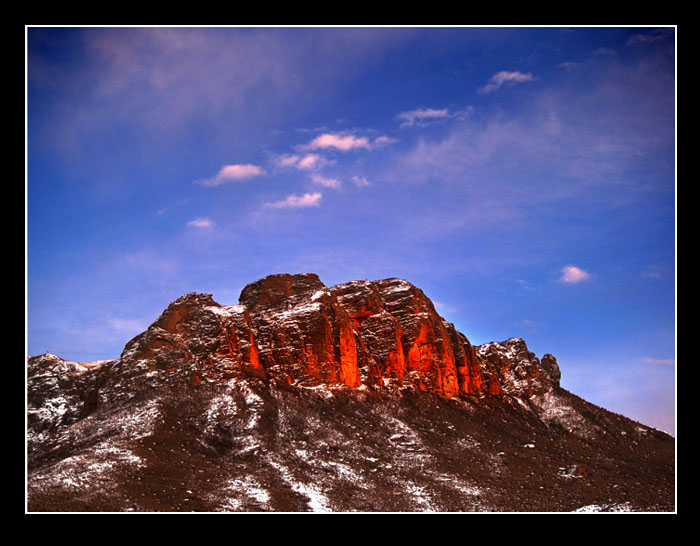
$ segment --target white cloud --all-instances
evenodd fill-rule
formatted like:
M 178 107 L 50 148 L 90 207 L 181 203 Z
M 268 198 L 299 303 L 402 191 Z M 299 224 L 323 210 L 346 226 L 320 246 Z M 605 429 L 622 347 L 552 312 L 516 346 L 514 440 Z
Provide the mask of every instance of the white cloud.
M 342 185 L 340 180 L 334 178 L 330 178 L 322 176 L 317 174 L 313 174 L 311 178 L 314 183 L 320 185 L 324 187 L 339 189 Z
M 264 175 L 266 172 L 260 166 L 249 164 L 234 164 L 223 166 L 217 174 L 217 175 L 211 178 L 197 181 L 202 185 L 210 187 L 219 186 L 228 182 L 242 180 Z
M 300 158 L 296 166 L 298 168 L 302 170 L 312 170 L 321 168 L 329 164 L 331 162 L 324 157 L 317 154 L 306 154 Z
M 294 194 L 287 196 L 284 200 L 267 203 L 266 206 L 273 208 L 298 208 L 315 206 L 319 206 L 322 196 L 322 194 L 318 192 L 308 193 L 301 196 L 294 195 Z
M 531 81 L 535 79 L 531 73 L 524 73 L 517 71 L 500 71 L 490 78 L 489 82 L 483 87 L 479 88 L 479 92 L 483 94 L 489 93 L 496 90 L 505 84 L 521 83 Z
M 274 160 L 277 166 L 283 168 L 292 167 L 296 167 L 301 159 L 299 155 L 295 154 L 286 154 L 279 156 Z
M 403 112 L 397 115 L 397 119 L 402 120 L 401 127 L 409 127 L 426 120 L 431 120 L 445 118 L 449 116 L 449 112 L 448 109 L 421 108 L 411 111 Z
M 325 133 L 316 137 L 308 144 L 308 148 L 313 149 L 323 149 L 334 148 L 343 151 L 347 151 L 360 148 L 370 149 L 370 140 L 366 137 L 358 137 L 348 134 Z
M 201 217 L 187 222 L 187 225 L 193 227 L 200 229 L 207 229 L 213 227 L 213 222 L 209 218 Z
M 356 186 L 361 187 L 365 187 L 370 185 L 370 183 L 368 179 L 363 176 L 353 176 L 352 175 L 351 180 Z
M 588 280 L 592 277 L 589 273 L 582 269 L 572 265 L 568 265 L 561 269 L 561 275 L 558 282 L 561 282 L 571 284 L 576 284 Z
M 315 153 L 309 153 L 304 155 L 294 154 L 288 154 L 280 156 L 275 160 L 276 165 L 281 168 L 294 168 L 307 171 L 320 169 L 328 165 L 334 164 L 335 162 Z
M 397 139 L 383 135 L 378 137 L 374 140 L 374 141 L 372 145 L 375 149 L 376 148 L 384 146 L 398 142 L 398 139 Z
M 323 133 L 315 138 L 303 148 L 311 150 L 333 149 L 345 152 L 353 150 L 362 149 L 369 150 L 397 142 L 396 139 L 383 135 L 376 137 L 373 141 L 366 137 L 343 133 Z

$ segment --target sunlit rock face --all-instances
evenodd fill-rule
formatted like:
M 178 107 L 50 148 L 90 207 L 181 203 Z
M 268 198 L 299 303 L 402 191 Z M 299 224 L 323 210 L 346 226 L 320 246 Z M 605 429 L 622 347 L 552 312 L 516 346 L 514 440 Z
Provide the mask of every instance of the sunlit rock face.
M 223 306 L 213 300 L 212 295 L 191 293 L 182 296 L 167 307 L 156 321 L 149 326 L 147 330 L 127 343 L 117 365 L 121 371 L 120 377 L 140 377 L 138 370 L 146 366 L 150 372 L 164 371 L 180 379 L 185 378 L 195 386 L 206 378 L 223 378 L 242 371 L 265 376 L 265 370 L 261 364 L 257 344 L 255 340 L 250 313 L 243 305 Z
M 369 374 L 370 384 L 407 385 L 437 393 L 448 398 L 462 394 L 483 394 L 488 391 L 488 383 L 484 379 L 483 365 L 467 338 L 439 315 L 430 299 L 421 290 L 405 280 L 392 278 L 374 282 L 356 281 L 336 286 L 331 289 L 352 318 L 364 347 L 368 348 L 373 363 Z
M 222 306 L 207 294 L 187 294 L 172 303 L 148 329 L 127 344 L 121 358 L 124 363 L 148 360 L 151 367 L 172 370 L 187 366 L 193 383 L 230 370 L 244 370 L 292 383 L 311 384 L 341 384 L 353 388 L 361 386 L 415 388 L 436 393 L 446 398 L 475 395 L 525 395 L 542 394 L 558 383 L 556 360 L 549 356 L 545 366 L 529 351 L 522 340 L 488 344 L 475 349 L 466 337 L 438 314 L 432 302 L 421 290 L 405 280 L 393 278 L 376 281 L 354 281 L 327 288 L 315 274 L 273 274 L 248 285 L 242 290 L 238 305 Z
M 284 377 L 289 381 L 341 383 L 350 387 L 359 387 L 361 383 L 358 361 L 358 350 L 355 331 L 350 316 L 315 274 L 290 275 L 281 274 L 266 277 L 244 288 L 240 298 L 241 304 L 249 310 L 262 365 L 277 377 Z

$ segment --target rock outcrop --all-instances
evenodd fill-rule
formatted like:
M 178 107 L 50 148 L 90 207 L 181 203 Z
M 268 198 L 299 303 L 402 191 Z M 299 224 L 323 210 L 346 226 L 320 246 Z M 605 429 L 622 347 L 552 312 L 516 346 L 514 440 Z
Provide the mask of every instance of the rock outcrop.
M 188 294 L 173 302 L 147 330 L 128 343 L 120 359 L 124 366 L 136 366 L 138 362 L 148 360 L 152 368 L 171 370 L 186 366 L 194 384 L 213 374 L 244 371 L 296 384 L 342 384 L 348 387 L 411 387 L 432 392 L 444 397 L 487 395 L 531 396 L 535 393 L 542 394 L 558 383 L 558 368 L 555 358 L 547 356 L 545 367 L 520 339 L 474 347 L 466 336 L 439 315 L 430 299 L 421 290 L 405 280 L 394 278 L 377 281 L 355 281 L 328 288 L 313 274 L 281 274 L 266 277 L 245 287 L 236 306 L 222 306 L 206 294 Z
M 524 340 L 520 338 L 511 338 L 503 342 L 491 342 L 478 347 L 477 352 L 480 358 L 486 363 L 486 366 L 498 379 L 498 392 L 519 396 L 525 395 L 529 398 L 535 394 L 542 395 L 551 390 L 553 386 L 559 386 L 561 374 L 555 357 L 550 354 L 544 354 L 541 361 L 536 355 L 529 351 Z

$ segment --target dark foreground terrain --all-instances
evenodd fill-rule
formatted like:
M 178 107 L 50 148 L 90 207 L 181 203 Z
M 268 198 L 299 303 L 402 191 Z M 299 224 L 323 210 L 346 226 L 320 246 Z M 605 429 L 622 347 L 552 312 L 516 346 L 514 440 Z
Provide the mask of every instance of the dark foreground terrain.
M 92 363 L 70 363 L 50 354 L 28 358 L 27 503 L 28 512 L 222 512 L 329 512 L 675 512 L 675 441 L 673 437 L 586 402 L 559 387 L 559 370 L 554 357 L 536 358 L 519 339 L 473 348 L 462 334 L 453 332 L 412 285 L 367 283 L 325 290 L 298 277 L 284 278 L 285 286 L 248 292 L 248 305 L 220 306 L 211 300 L 188 297 L 173 303 L 145 333 L 130 342 L 119 359 Z
M 28 511 L 576 511 L 674 511 L 674 440 L 667 435 L 604 412 L 564 392 L 559 394 L 577 415 L 575 432 L 555 420 L 545 423 L 534 412 L 511 400 L 447 400 L 416 390 L 389 395 L 343 388 L 299 390 L 293 387 L 265 385 L 258 379 L 233 379 L 226 385 L 201 385 L 183 400 L 180 394 L 133 401 L 129 407 L 94 413 L 73 425 L 58 439 L 47 456 L 30 461 Z

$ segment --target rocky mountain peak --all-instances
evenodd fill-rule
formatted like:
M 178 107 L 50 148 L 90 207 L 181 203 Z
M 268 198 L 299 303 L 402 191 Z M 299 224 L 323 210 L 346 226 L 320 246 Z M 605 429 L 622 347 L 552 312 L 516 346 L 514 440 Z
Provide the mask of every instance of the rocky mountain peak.
M 556 358 L 548 353 L 538 358 L 520 337 L 473 347 L 467 336 L 438 314 L 432 302 L 421 289 L 402 279 L 356 280 L 327 288 L 315 273 L 272 275 L 245 286 L 236 305 L 220 305 L 211 294 L 188 293 L 173 301 L 147 329 L 129 341 L 118 359 L 89 363 L 69 362 L 51 354 L 29 357 L 27 364 L 27 404 L 28 494 L 31 510 L 275 510 L 286 511 L 309 510 L 566 510 L 594 506 L 664 509 L 673 505 L 673 438 L 589 404 L 560 387 L 561 373 Z
M 293 384 L 343 384 L 349 387 L 418 388 L 446 397 L 480 395 L 530 396 L 544 393 L 559 382 L 559 372 L 555 357 L 547 357 L 544 366 L 519 337 L 474 348 L 465 335 L 439 315 L 432 302 L 421 289 L 402 279 L 392 278 L 375 281 L 357 280 L 327 288 L 315 273 L 270 275 L 248 285 L 242 290 L 238 305 L 222 306 L 209 294 L 187 294 L 174 301 L 149 328 L 126 345 L 121 360 L 133 362 L 148 360 L 156 367 L 177 368 L 186 362 L 199 363 L 200 370 L 193 373 L 199 378 L 241 370 L 255 370 L 263 376 Z
M 248 284 L 242 291 L 239 298 L 240 303 L 252 309 L 258 306 L 274 306 L 279 305 L 290 298 L 309 295 L 326 288 L 317 275 L 313 273 L 305 273 L 303 274 L 275 274 L 267 276 L 255 282 Z
M 526 393 L 529 398 L 535 394 L 544 394 L 554 387 L 558 387 L 561 375 L 556 358 L 550 354 L 544 355 L 542 361 L 532 352 L 528 348 L 526 342 L 522 338 L 514 337 L 502 342 L 491 342 L 477 347 L 478 354 L 489 366 L 498 370 L 502 379 L 501 386 L 503 392 L 516 395 Z

